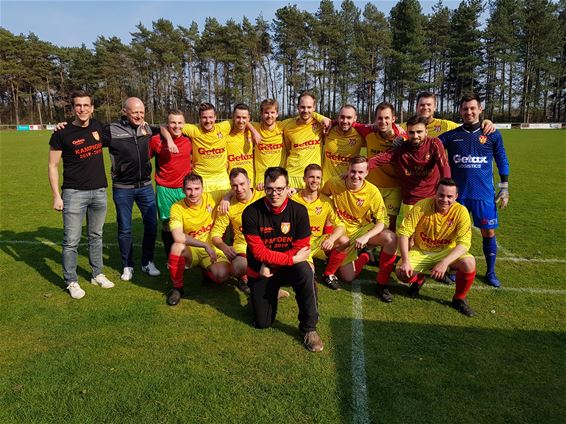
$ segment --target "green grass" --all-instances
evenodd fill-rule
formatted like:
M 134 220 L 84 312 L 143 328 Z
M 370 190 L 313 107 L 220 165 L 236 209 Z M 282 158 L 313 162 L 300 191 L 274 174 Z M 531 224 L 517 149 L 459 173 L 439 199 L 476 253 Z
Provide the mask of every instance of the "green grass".
M 118 285 L 110 291 L 87 284 L 89 269 L 85 245 L 80 249 L 79 276 L 88 295 L 80 301 L 72 300 L 64 290 L 60 266 L 61 215 L 51 209 L 51 196 L 46 174 L 48 132 L 1 132 L 0 141 L 0 423 L 200 422 L 221 423 L 345 423 L 359 416 L 353 393 L 358 382 L 352 372 L 353 309 L 350 286 L 337 293 L 320 286 L 320 332 L 326 344 L 322 354 L 311 354 L 302 347 L 296 322 L 297 308 L 292 298 L 281 302 L 275 328 L 262 331 L 251 328 L 247 298 L 231 286 L 203 287 L 199 270 L 185 273 L 186 294 L 178 308 L 166 307 L 163 297 L 168 288 L 167 277 L 149 278 L 137 269 L 133 283 L 119 281 L 120 260 L 116 240 L 115 209 L 110 199 L 105 232 L 105 274 Z M 510 130 L 503 133 L 511 164 L 509 208 L 501 213 L 499 274 L 505 287 L 501 290 L 489 289 L 481 280 L 486 268 L 482 259 L 478 261 L 479 275 L 468 299 L 478 315 L 470 320 L 446 306 L 454 288 L 427 282 L 418 301 L 405 297 L 405 287 L 393 284 L 394 302 L 386 306 L 373 296 L 374 271 L 362 273 L 363 337 L 369 421 L 393 423 L 564 423 L 566 416 L 566 311 L 565 262 L 540 260 L 566 260 L 566 208 L 566 131 Z M 475 233 L 471 252 L 481 257 L 481 238 Z M 136 209 L 134 232 L 138 246 L 142 222 Z M 158 245 L 156 261 L 164 272 L 164 255 Z M 537 261 L 510 261 L 509 255 Z

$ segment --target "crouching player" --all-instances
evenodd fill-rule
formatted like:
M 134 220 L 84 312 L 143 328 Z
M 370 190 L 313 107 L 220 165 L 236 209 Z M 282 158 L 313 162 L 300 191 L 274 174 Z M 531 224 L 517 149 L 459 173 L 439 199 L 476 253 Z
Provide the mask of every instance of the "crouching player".
M 313 258 L 323 259 L 329 259 L 323 274 L 323 284 L 334 290 L 341 289 L 338 280 L 335 274 L 346 257 L 345 249 L 348 247 L 349 241 L 348 237 L 344 235 L 345 231 L 345 226 L 338 218 L 331 200 L 325 195 L 319 192 L 323 175 L 321 166 L 317 164 L 310 164 L 305 168 L 303 180 L 306 186 L 293 199 L 307 208 L 311 229 L 311 257 L 309 261 L 314 268 Z
M 231 263 L 231 275 L 239 280 L 238 288 L 248 295 L 250 291 L 247 285 L 247 277 L 246 273 L 247 267 L 246 251 L 247 245 L 242 230 L 242 215 L 245 208 L 250 204 L 264 196 L 263 192 L 251 189 L 251 182 L 245 169 L 236 167 L 231 170 L 229 175 L 232 195 L 229 211 L 226 214 L 217 216 L 211 234 L 211 241 L 217 248 L 221 250 Z M 222 238 L 229 225 L 233 228 L 234 240 L 232 246 L 227 245 Z
M 357 251 L 367 248 L 372 249 L 377 246 L 382 246 L 379 263 L 379 271 L 377 277 L 377 294 L 379 299 L 385 302 L 390 302 L 394 299 L 387 287 L 396 257 L 396 234 L 387 229 L 388 221 L 386 209 L 381 195 L 378 189 L 366 180 L 368 173 L 368 159 L 363 156 L 355 156 L 350 159 L 348 173 L 345 179 L 341 177 L 334 177 L 325 183 L 322 192 L 327 195 L 331 195 L 338 216 L 344 221 L 347 235 L 349 239 L 350 249 L 344 265 L 339 268 L 339 277 L 346 282 L 351 282 L 357 277 L 369 259 L 368 253 L 364 251 L 357 256 Z
M 219 284 L 229 279 L 230 265 L 222 252 L 214 249 L 210 242 L 210 236 L 214 221 L 214 210 L 216 205 L 210 193 L 203 193 L 203 186 L 202 177 L 191 172 L 183 179 L 183 190 L 186 197 L 172 205 L 171 209 L 169 226 L 174 240 L 169 257 L 168 267 L 173 285 L 173 289 L 167 294 L 167 303 L 172 306 L 177 305 L 183 294 L 183 276 L 186 263 L 192 268 L 198 265 L 202 268 L 204 277 Z
M 397 274 L 400 280 L 410 284 L 409 293 L 410 297 L 417 297 L 425 278 L 424 272 L 430 272 L 430 276 L 437 280 L 442 280 L 449 267 L 456 269 L 456 291 L 452 301 L 451 306 L 463 314 L 470 317 L 475 315 L 474 311 L 470 308 L 466 301 L 466 296 L 472 285 L 476 274 L 476 266 L 474 257 L 468 253 L 471 243 L 471 221 L 466 208 L 462 205 L 455 202 L 458 195 L 456 184 L 452 179 L 441 179 L 438 185 L 435 197 L 424 199 L 418 202 L 404 218 L 397 231 L 399 250 L 402 258 L 397 265 Z M 409 250 L 409 239 L 414 235 L 414 245 Z

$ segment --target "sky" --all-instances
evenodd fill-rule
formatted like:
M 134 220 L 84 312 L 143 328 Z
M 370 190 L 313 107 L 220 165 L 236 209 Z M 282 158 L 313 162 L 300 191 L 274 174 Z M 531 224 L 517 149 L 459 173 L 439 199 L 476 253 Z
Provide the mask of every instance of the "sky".
M 240 23 L 243 16 L 247 16 L 252 22 L 261 14 L 269 23 L 274 18 L 276 10 L 288 4 L 297 4 L 300 9 L 315 13 L 319 5 L 319 1 L 242 0 L 211 0 L 207 1 L 185 0 L 167 1 L 163 0 L 143 1 L 124 0 L 120 1 L 101 0 L 97 1 L 51 1 L 47 0 L 33 1 L 24 0 L 12 1 L 0 0 L 0 26 L 15 34 L 27 34 L 32 32 L 42 40 L 50 42 L 61 47 L 79 46 L 83 43 L 90 48 L 98 36 L 112 37 L 117 36 L 127 45 L 131 40 L 130 32 L 136 32 L 136 25 L 140 22 L 150 29 L 153 21 L 163 18 L 171 21 L 175 26 L 179 25 L 187 27 L 195 20 L 201 31 L 206 17 L 214 17 L 222 24 L 231 18 Z M 397 1 L 373 1 L 375 5 L 387 15 Z M 421 2 L 424 13 L 430 13 L 435 0 Z M 458 1 L 445 0 L 444 4 L 451 8 L 457 7 Z M 367 1 L 355 1 L 356 5 L 362 10 Z M 341 1 L 335 1 L 335 7 L 339 9 Z

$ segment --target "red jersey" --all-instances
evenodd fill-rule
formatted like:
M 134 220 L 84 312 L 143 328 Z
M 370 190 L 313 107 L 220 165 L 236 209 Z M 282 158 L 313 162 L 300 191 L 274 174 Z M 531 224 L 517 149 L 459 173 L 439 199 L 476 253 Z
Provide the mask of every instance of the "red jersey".
M 166 141 L 162 139 L 160 135 L 156 135 L 151 138 L 149 145 L 149 154 L 150 158 L 156 155 L 156 165 L 155 180 L 158 185 L 169 188 L 183 188 L 183 178 L 192 171 L 191 162 L 192 143 L 188 137 L 181 135 L 173 140 L 180 151 L 175 154 L 171 154 L 168 148 Z
M 450 178 L 450 169 L 445 150 L 440 140 L 436 138 L 427 137 L 417 146 L 412 146 L 409 141 L 405 141 L 400 147 L 381 152 L 370 159 L 369 164 L 369 169 L 391 163 L 397 171 L 401 184 L 403 203 L 413 205 L 422 199 L 435 196 L 436 187 L 440 178 Z

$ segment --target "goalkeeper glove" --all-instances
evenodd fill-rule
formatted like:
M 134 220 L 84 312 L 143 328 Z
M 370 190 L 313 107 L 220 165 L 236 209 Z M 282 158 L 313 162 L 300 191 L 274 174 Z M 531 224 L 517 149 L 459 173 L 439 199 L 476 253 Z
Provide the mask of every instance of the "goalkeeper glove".
M 501 202 L 499 208 L 502 209 L 506 207 L 508 203 L 509 199 L 509 197 L 508 182 L 499 182 L 498 186 L 500 190 L 495 199 L 496 204 L 500 202 Z

